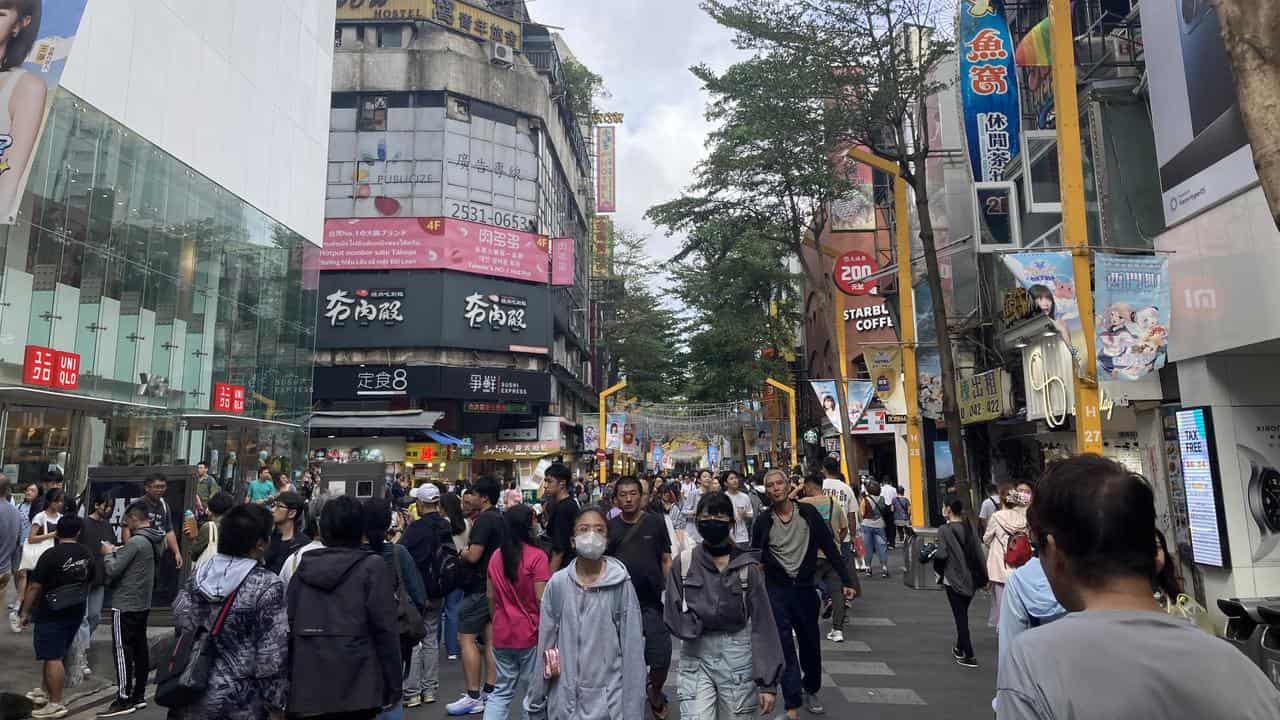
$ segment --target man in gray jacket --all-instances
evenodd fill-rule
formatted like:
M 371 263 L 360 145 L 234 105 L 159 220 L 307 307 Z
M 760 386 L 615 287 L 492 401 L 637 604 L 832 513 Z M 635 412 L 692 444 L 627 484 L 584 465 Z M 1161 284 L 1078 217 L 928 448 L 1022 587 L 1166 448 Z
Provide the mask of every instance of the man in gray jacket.
M 157 566 L 166 534 L 151 526 L 150 514 L 146 505 L 140 501 L 129 505 L 122 520 L 129 531 L 129 539 L 123 546 L 115 548 L 102 544 L 101 551 L 105 556 L 107 585 L 111 593 L 113 648 L 116 662 L 118 685 L 117 697 L 100 717 L 116 717 L 131 714 L 144 705 L 146 680 L 149 667 L 149 654 L 146 631 Z
M 9 500 L 11 491 L 8 479 L 0 472 L 0 599 L 3 599 L 10 577 L 19 565 L 23 541 L 22 534 L 22 520 L 19 510 Z

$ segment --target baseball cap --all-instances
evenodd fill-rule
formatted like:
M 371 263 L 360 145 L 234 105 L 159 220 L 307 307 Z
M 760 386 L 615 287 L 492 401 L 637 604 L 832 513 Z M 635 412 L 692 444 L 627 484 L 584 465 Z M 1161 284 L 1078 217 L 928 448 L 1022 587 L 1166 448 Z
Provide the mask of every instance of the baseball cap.
M 409 495 L 416 500 L 428 504 L 432 504 L 440 502 L 440 491 L 438 487 L 431 483 L 427 483 L 414 488 Z

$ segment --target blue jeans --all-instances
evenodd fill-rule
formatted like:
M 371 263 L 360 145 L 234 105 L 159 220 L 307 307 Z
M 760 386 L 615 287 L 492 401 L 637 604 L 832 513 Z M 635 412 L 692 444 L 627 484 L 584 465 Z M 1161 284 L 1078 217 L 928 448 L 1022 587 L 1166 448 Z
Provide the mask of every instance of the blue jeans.
M 439 625 L 441 640 L 446 648 L 446 654 L 450 656 L 459 656 L 461 652 L 458 637 L 458 607 L 465 594 L 460 590 L 456 590 L 446 596 L 442 616 L 442 620 Z
M 888 572 L 887 557 L 887 538 L 885 528 L 869 527 L 864 524 L 862 528 L 863 538 L 866 551 L 867 565 L 869 571 L 872 557 L 878 557 L 883 571 Z
M 536 664 L 534 660 L 537 654 L 537 647 L 523 649 L 494 648 L 497 680 L 494 691 L 489 694 L 485 702 L 484 720 L 507 720 L 509 708 L 517 686 L 522 681 L 527 682 L 534 672 Z M 528 719 L 527 710 L 521 710 L 521 718 Z

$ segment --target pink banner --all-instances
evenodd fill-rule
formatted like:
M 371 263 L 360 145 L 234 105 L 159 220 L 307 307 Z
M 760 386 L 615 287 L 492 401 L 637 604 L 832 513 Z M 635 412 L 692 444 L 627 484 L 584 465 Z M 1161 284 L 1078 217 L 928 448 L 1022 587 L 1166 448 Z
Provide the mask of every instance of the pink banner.
M 549 241 L 545 236 L 446 218 L 361 218 L 326 220 L 324 248 L 307 253 L 307 269 L 339 270 L 445 269 L 482 275 L 545 283 L 549 276 Z
M 556 286 L 572 286 L 574 282 L 575 249 L 574 238 L 568 237 L 566 238 L 555 238 L 551 240 L 552 264 L 552 274 L 551 285 Z

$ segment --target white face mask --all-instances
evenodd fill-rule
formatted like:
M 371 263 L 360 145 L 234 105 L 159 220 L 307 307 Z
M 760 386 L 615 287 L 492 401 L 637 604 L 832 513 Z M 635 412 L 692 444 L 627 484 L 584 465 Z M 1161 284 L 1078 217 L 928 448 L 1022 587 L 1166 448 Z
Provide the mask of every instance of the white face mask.
M 600 534 L 591 532 L 574 535 L 574 545 L 576 550 L 579 555 L 589 560 L 597 560 L 603 556 L 606 548 L 606 540 L 604 536 Z

